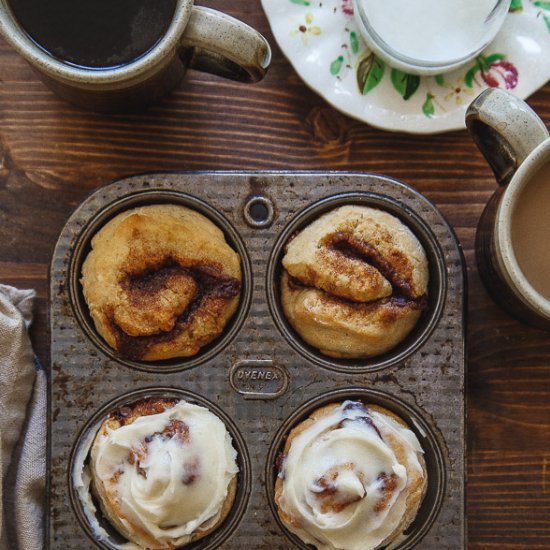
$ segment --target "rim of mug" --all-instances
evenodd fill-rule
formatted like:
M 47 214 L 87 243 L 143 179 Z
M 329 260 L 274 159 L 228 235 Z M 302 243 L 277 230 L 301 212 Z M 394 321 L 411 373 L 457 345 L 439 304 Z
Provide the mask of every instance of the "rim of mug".
M 464 65 L 473 59 L 490 44 L 503 26 L 510 1 L 506 0 L 495 0 L 495 18 L 498 14 L 496 10 L 500 2 L 502 13 L 502 21 L 488 34 L 480 46 L 461 58 L 450 59 L 443 62 L 432 62 L 408 56 L 399 52 L 390 46 L 376 31 L 370 23 L 362 5 L 359 0 L 353 0 L 354 16 L 359 28 L 360 33 L 367 44 L 375 53 L 393 67 L 404 71 L 408 71 L 420 75 L 435 75 L 454 70 Z
M 178 44 L 191 15 L 194 0 L 177 0 L 174 15 L 167 30 L 162 38 L 148 51 L 129 63 L 107 68 L 97 67 L 83 67 L 66 62 L 51 55 L 28 35 L 18 21 L 9 4 L 8 0 L 0 0 L 0 33 L 7 42 L 24 58 L 35 67 L 49 76 L 75 83 L 98 85 L 129 81 L 141 75 L 144 66 L 155 66 L 170 54 Z M 89 78 L 93 74 L 93 81 Z
M 511 218 L 519 196 L 535 175 L 541 170 L 543 166 L 550 163 L 550 139 L 547 139 L 533 150 L 526 160 L 519 167 L 505 190 L 496 214 L 495 241 L 497 256 L 501 269 L 512 284 L 515 291 L 524 302 L 531 308 L 547 319 L 550 319 L 550 301 L 541 295 L 531 284 L 522 272 L 513 249 L 511 233 Z

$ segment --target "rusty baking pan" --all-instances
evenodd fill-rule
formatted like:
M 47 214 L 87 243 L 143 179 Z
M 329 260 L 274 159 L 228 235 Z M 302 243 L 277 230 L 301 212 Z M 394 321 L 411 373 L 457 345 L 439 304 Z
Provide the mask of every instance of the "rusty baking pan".
M 75 210 L 60 235 L 51 264 L 51 360 L 49 395 L 49 510 L 46 539 L 50 549 L 120 548 L 124 542 L 97 509 L 91 514 L 74 482 L 85 462 L 90 443 L 103 419 L 114 409 L 144 396 L 174 396 L 205 406 L 225 421 L 239 455 L 238 491 L 232 511 L 218 530 L 185 548 L 234 550 L 243 548 L 272 549 L 308 548 L 284 527 L 277 514 L 272 496 L 278 458 L 287 432 L 315 408 L 331 401 L 358 399 L 385 407 L 403 418 L 423 445 L 428 472 L 428 490 L 418 515 L 397 548 L 434 550 L 466 548 L 464 504 L 465 478 L 465 422 L 464 273 L 461 249 L 451 229 L 436 207 L 415 190 L 391 178 L 377 175 L 344 173 L 215 173 L 161 173 L 128 177 L 96 190 Z M 229 245 L 240 254 L 243 279 L 239 308 L 221 335 L 191 358 L 151 362 L 121 358 L 101 339 L 89 315 L 80 284 L 82 263 L 90 249 L 91 238 L 110 218 L 131 207 L 172 202 L 190 207 L 213 221 L 223 232 Z M 428 309 L 406 340 L 390 352 L 369 360 L 331 359 L 303 342 L 282 314 L 278 285 L 285 243 L 299 230 L 325 212 L 345 204 L 368 205 L 389 212 L 403 221 L 420 240 L 428 257 L 430 274 Z

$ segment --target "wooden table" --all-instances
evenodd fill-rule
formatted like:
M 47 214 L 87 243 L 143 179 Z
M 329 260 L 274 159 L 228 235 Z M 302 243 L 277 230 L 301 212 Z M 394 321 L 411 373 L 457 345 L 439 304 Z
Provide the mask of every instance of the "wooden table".
M 5 44 L 0 44 L 0 281 L 20 287 L 33 287 L 39 294 L 31 336 L 39 359 L 48 364 L 47 284 L 49 259 L 59 232 L 74 207 L 93 189 L 116 178 L 146 171 L 240 169 L 244 170 L 297 169 L 372 171 L 396 177 L 419 189 L 441 209 L 456 231 L 465 251 L 469 281 L 468 336 L 468 495 L 469 549 L 550 549 L 550 334 L 520 324 L 496 306 L 489 298 L 478 277 L 473 248 L 476 223 L 495 186 L 492 174 L 465 131 L 425 137 L 382 132 L 338 113 L 304 85 L 277 48 L 259 2 L 214 0 L 208 4 L 242 19 L 262 31 L 274 46 L 273 66 L 263 82 L 249 87 L 197 73 L 189 73 L 183 86 L 162 103 L 143 114 L 130 116 L 106 116 L 84 112 L 60 101 L 40 82 L 28 65 Z M 550 84 L 529 99 L 531 106 L 550 125 Z

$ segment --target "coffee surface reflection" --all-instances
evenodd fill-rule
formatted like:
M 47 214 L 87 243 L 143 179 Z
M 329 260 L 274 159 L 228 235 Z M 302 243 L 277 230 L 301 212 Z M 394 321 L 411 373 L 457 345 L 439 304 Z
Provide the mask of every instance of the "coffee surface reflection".
M 177 0 L 11 0 L 10 5 L 15 16 L 26 33 L 42 48 L 56 58 L 78 66 L 96 68 L 120 66 L 126 64 L 143 55 L 156 45 L 166 32 L 174 15 Z

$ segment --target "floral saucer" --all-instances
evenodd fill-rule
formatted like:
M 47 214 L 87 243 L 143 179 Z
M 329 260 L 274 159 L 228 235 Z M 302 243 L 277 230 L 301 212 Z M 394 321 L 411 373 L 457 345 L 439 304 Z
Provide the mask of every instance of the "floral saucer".
M 512 0 L 510 12 L 501 30 L 493 42 L 476 58 L 464 67 L 442 75 L 421 77 L 404 73 L 388 66 L 365 46 L 354 20 L 352 0 L 262 0 L 262 4 L 278 44 L 303 80 L 337 109 L 357 119 L 383 129 L 423 134 L 436 133 L 464 128 L 464 114 L 469 103 L 485 88 L 498 86 L 508 89 L 521 98 L 525 98 L 546 83 L 550 76 L 550 1 Z

